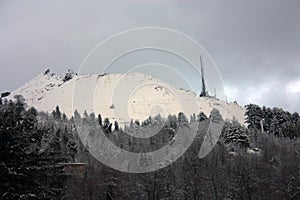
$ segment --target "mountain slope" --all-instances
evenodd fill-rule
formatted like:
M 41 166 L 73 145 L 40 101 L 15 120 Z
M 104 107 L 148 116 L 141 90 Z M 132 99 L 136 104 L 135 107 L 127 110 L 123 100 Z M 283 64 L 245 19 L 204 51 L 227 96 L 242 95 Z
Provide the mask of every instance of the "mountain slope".
M 39 111 L 51 112 L 58 105 L 63 112 L 70 117 L 76 108 L 81 115 L 85 110 L 89 113 L 91 112 L 100 113 L 103 117 L 107 117 L 113 121 L 117 120 L 121 123 L 128 123 L 131 119 L 144 120 L 150 116 L 154 116 L 158 114 L 165 116 L 169 114 L 177 114 L 183 111 L 188 117 L 194 113 L 197 114 L 201 111 L 208 115 L 213 108 L 217 108 L 225 119 L 237 119 L 240 123 L 244 123 L 244 117 L 245 109 L 233 103 L 228 103 L 212 98 L 207 97 L 203 98 L 197 97 L 195 93 L 190 91 L 175 88 L 171 85 L 162 81 L 147 75 L 137 73 L 131 74 L 107 74 L 101 75 L 97 74 L 89 75 L 77 75 L 70 70 L 64 75 L 56 75 L 47 70 L 16 90 L 12 92 L 8 98 L 12 99 L 16 95 L 22 95 L 25 99 L 28 106 L 35 106 Z

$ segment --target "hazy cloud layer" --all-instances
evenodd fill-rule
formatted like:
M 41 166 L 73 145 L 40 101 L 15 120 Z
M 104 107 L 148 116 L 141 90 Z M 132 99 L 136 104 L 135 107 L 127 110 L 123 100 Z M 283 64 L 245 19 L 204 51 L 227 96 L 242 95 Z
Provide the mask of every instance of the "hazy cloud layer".
M 299 87 L 300 75 L 300 0 L 254 0 L 250 1 L 234 0 L 205 0 L 191 1 L 168 0 L 160 1 L 141 0 L 91 2 L 79 1 L 16 1 L 8 0 L 0 2 L 0 64 L 1 68 L 0 79 L 0 91 L 13 90 L 26 82 L 48 67 L 57 72 L 64 72 L 69 68 L 77 69 L 88 52 L 97 44 L 113 34 L 132 28 L 148 26 L 156 26 L 169 28 L 184 32 L 198 41 L 206 48 L 218 65 L 224 80 L 224 84 L 230 100 L 236 99 L 241 105 L 252 102 L 269 106 L 283 107 L 292 111 L 300 111 L 299 99 L 300 95 Z

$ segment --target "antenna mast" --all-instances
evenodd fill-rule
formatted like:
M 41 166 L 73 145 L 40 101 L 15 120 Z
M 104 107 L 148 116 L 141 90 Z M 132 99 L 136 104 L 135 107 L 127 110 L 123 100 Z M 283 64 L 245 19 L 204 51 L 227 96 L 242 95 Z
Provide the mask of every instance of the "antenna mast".
M 200 54 L 200 58 L 201 72 L 202 86 L 202 90 L 200 94 L 200 97 L 206 97 L 207 95 L 206 86 L 205 84 L 204 71 L 202 57 Z

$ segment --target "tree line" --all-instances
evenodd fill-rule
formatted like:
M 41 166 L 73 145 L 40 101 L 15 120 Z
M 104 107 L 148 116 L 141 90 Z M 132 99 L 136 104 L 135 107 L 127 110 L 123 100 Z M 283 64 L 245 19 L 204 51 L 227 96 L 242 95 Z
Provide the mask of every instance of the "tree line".
M 164 119 L 160 116 L 150 117 L 146 120 L 141 122 L 132 120 L 128 125 L 121 127 L 118 122 L 110 122 L 108 118 L 92 113 L 85 112 L 82 116 L 77 112 L 69 119 L 57 106 L 51 114 L 39 112 L 34 108 L 29 108 L 21 96 L 16 96 L 16 101 L 0 100 L 0 178 L 1 182 L 0 193 L 0 199 L 152 199 L 270 199 L 300 199 L 300 193 L 300 167 L 299 117 L 298 113 L 291 114 L 281 109 L 261 108 L 253 104 L 246 106 L 247 111 L 245 117 L 248 126 L 241 125 L 236 120 L 226 121 L 221 135 L 213 150 L 205 158 L 199 159 L 198 154 L 207 130 L 211 116 L 207 116 L 203 113 L 195 114 L 189 118 L 182 113 L 171 115 Z M 87 134 L 94 135 L 103 133 L 116 145 L 126 150 L 136 152 L 157 149 L 171 141 L 180 126 L 188 126 L 192 121 L 199 124 L 198 135 L 191 146 L 184 155 L 171 165 L 158 171 L 144 174 L 133 174 L 123 173 L 112 169 L 102 164 L 89 153 L 89 145 L 81 142 L 76 124 L 78 120 L 86 129 Z M 157 137 L 150 139 L 144 143 L 127 135 L 130 131 L 135 133 L 158 130 Z M 85 167 L 75 173 L 65 169 L 65 163 L 84 163 Z

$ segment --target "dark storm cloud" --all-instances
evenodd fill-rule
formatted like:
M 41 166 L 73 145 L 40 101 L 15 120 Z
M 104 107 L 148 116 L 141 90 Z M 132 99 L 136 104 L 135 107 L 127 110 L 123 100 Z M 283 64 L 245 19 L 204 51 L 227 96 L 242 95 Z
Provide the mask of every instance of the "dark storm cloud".
M 288 93 L 287 87 L 300 79 L 300 0 L 254 0 L 250 1 L 234 0 L 221 0 L 155 1 L 145 0 L 141 1 L 133 0 L 123 1 L 114 1 L 93 2 L 75 1 L 0 1 L 0 54 L 1 78 L 0 91 L 13 90 L 41 72 L 46 68 L 50 68 L 54 71 L 62 72 L 71 67 L 77 69 L 88 52 L 97 44 L 111 35 L 121 31 L 137 27 L 150 26 L 157 26 L 169 28 L 184 32 L 200 42 L 208 51 L 216 62 L 221 72 L 229 99 L 237 99 L 242 105 L 251 102 L 273 106 L 283 107 L 287 109 L 300 111 L 297 101 L 300 96 L 300 92 Z

